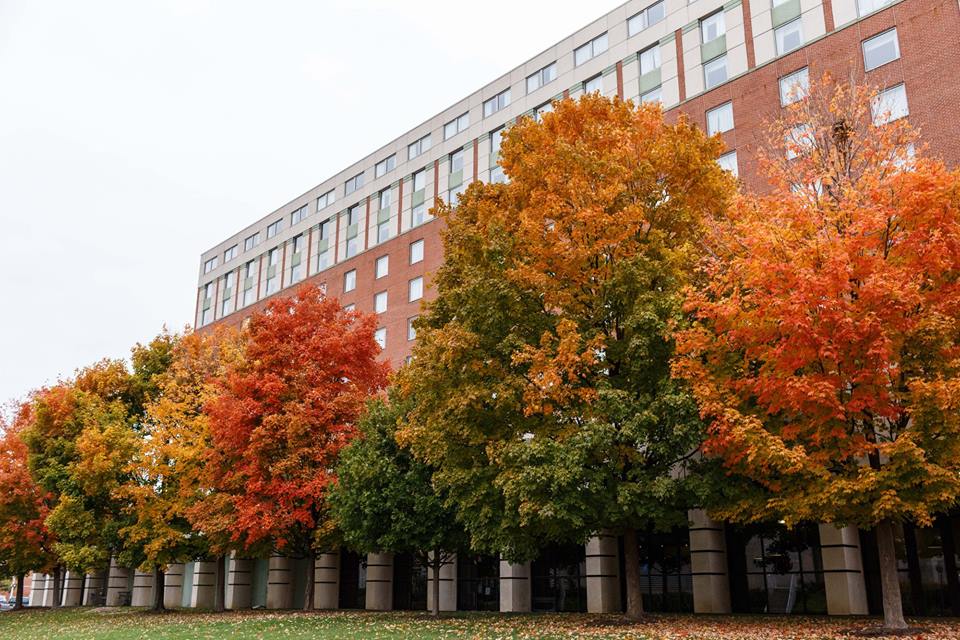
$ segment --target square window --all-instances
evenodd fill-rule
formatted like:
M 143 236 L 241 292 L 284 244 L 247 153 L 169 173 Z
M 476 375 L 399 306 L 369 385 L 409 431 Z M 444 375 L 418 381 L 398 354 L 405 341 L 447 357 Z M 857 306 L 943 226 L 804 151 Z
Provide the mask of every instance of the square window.
M 725 24 L 724 11 L 720 10 L 702 19 L 700 23 L 701 43 L 706 44 L 716 39 L 725 34 Z
M 865 71 L 870 71 L 899 58 L 900 54 L 896 27 L 864 41 L 862 45 Z
M 331 204 L 335 201 L 335 190 L 331 190 L 326 193 L 320 196 L 317 201 L 317 212 L 323 209 Z
M 416 340 L 416 329 L 414 324 L 418 317 L 419 316 L 415 316 L 407 319 L 407 337 L 408 341 Z
M 363 173 L 360 173 L 345 182 L 345 193 L 349 194 L 361 188 L 364 182 L 363 177 Z
M 658 87 L 646 92 L 640 96 L 641 103 L 662 103 L 662 87 L 658 85 Z
M 237 257 L 238 253 L 239 253 L 238 249 L 238 245 L 234 245 L 228 249 L 224 253 L 224 263 L 225 263 Z
M 732 151 L 720 156 L 717 161 L 721 168 L 728 171 L 733 174 L 734 178 L 738 176 L 738 168 L 737 155 L 736 151 Z
M 204 263 L 204 274 L 208 273 L 217 267 L 218 259 L 217 257 L 213 257 Z
M 387 276 L 389 272 L 389 255 L 385 255 L 377 258 L 375 264 L 375 279 L 378 279 Z
M 786 106 L 805 98 L 809 90 L 809 77 L 808 68 L 804 68 L 780 78 L 779 83 L 780 98 L 782 106 Z
M 541 122 L 544 114 L 552 112 L 554 110 L 552 101 L 539 105 L 535 110 L 535 119 L 537 122 Z
M 602 95 L 603 89 L 602 74 L 598 74 L 598 75 L 586 80 L 583 85 L 585 93 L 601 93 Z
M 663 20 L 665 16 L 665 7 L 664 0 L 660 0 L 632 17 L 628 21 L 628 37 L 632 37 L 641 31 Z
M 508 89 L 491 98 L 483 102 L 483 107 L 484 117 L 487 117 L 501 110 L 510 104 L 510 90 Z
M 526 85 L 527 93 L 530 93 L 549 83 L 556 78 L 556 63 L 551 63 L 526 78 Z
M 412 159 L 420 155 L 430 149 L 431 145 L 431 139 L 429 133 L 408 146 L 408 159 Z
M 267 238 L 269 239 L 275 236 L 282 230 L 283 226 L 283 219 L 274 222 L 267 227 Z
M 412 226 L 418 226 L 424 223 L 426 219 L 427 208 L 425 203 L 421 203 L 412 209 L 411 214 L 411 222 Z
M 778 55 L 783 55 L 799 48 L 804 44 L 804 39 L 802 29 L 802 20 L 798 18 L 775 29 L 775 38 Z
M 424 258 L 424 242 L 422 239 L 411 243 L 410 246 L 409 264 L 413 264 L 421 262 Z
M 421 299 L 423 295 L 423 277 L 418 277 L 409 281 L 408 286 L 408 302 L 412 302 Z
M 387 336 L 387 332 L 386 328 L 378 328 L 375 332 L 374 338 L 377 343 L 381 349 L 385 349 L 386 345 Z
M 906 92 L 904 84 L 900 84 L 880 92 L 873 101 L 871 106 L 874 124 L 879 126 L 909 115 L 909 110 Z
M 608 47 L 608 42 L 607 33 L 604 33 L 585 44 L 577 48 L 574 52 L 574 56 L 575 66 L 579 66 L 584 63 L 606 51 Z
M 385 291 L 374 294 L 374 309 L 375 313 L 384 313 L 387 309 L 388 293 Z
M 395 154 L 375 164 L 375 177 L 378 178 L 393 170 L 396 164 L 396 156 Z
M 306 218 L 309 214 L 308 207 L 305 205 L 291 213 L 291 227 L 297 224 Z
M 344 293 L 352 291 L 356 288 L 356 279 L 357 274 L 355 269 L 348 271 L 344 274 L 344 282 L 343 289 Z
M 448 139 L 465 130 L 469 127 L 469 112 L 467 112 L 444 125 L 444 140 Z
M 660 68 L 661 64 L 660 46 L 657 44 L 639 53 L 640 73 L 642 75 L 646 74 Z
M 344 305 L 343 309 L 345 313 L 346 312 L 351 312 L 355 311 L 356 306 L 355 303 L 349 303 L 351 304 Z
M 732 102 L 728 102 L 710 110 L 706 113 L 708 135 L 712 135 L 728 131 L 734 128 L 734 120 Z
M 727 80 L 726 55 L 723 55 L 704 64 L 703 68 L 704 72 L 705 88 L 710 89 L 721 84 Z

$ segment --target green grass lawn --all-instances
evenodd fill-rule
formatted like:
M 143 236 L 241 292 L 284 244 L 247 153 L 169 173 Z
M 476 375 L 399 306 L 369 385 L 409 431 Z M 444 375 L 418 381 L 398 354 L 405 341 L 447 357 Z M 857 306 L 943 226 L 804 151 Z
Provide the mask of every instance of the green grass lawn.
M 657 615 L 639 624 L 626 624 L 617 616 L 562 614 L 446 614 L 436 621 L 421 613 L 327 612 L 312 613 L 251 611 L 218 614 L 190 611 L 153 614 L 135 609 L 109 609 L 31 610 L 0 613 L 0 640 L 111 640 L 142 639 L 157 640 L 218 639 L 258 640 L 293 639 L 467 638 L 480 640 L 584 638 L 654 640 L 808 640 L 843 637 L 847 631 L 875 624 L 876 620 L 789 617 Z M 927 619 L 916 623 L 925 629 L 920 637 L 929 640 L 960 640 L 960 621 Z

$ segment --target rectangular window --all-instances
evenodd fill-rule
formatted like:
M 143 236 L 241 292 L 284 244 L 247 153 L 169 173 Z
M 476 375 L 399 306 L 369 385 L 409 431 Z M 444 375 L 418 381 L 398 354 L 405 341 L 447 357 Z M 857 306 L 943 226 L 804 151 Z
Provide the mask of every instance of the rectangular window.
M 375 340 L 381 349 L 385 349 L 386 345 L 387 336 L 387 332 L 386 328 L 378 328 L 375 332 Z
M 422 239 L 411 243 L 410 245 L 409 258 L 409 264 L 415 264 L 421 262 L 424 258 L 424 242 Z
M 350 303 L 348 304 L 343 306 L 343 311 L 348 313 L 353 312 L 355 311 L 356 307 L 355 303 Z
M 575 66 L 578 66 L 603 53 L 608 49 L 608 38 L 607 33 L 603 33 L 590 41 L 579 47 L 574 51 L 574 58 Z
M 360 173 L 349 179 L 345 183 L 345 194 L 349 194 L 359 189 L 363 186 L 364 182 L 364 174 Z
M 423 295 L 423 277 L 416 277 L 418 278 L 411 279 L 408 284 L 408 301 L 411 302 L 421 299 Z
M 628 37 L 631 37 L 651 26 L 661 21 L 665 18 L 665 4 L 664 0 L 660 0 L 632 17 L 628 21 Z
M 789 160 L 797 157 L 813 146 L 814 142 L 813 131 L 809 125 L 805 124 L 801 124 L 792 128 L 785 138 L 786 156 Z
M 300 258 L 305 245 L 305 239 L 303 233 L 293 238 L 291 242 L 290 277 L 290 283 L 296 283 L 303 279 L 304 275 L 304 263 Z
M 356 286 L 356 278 L 357 274 L 355 269 L 348 271 L 344 273 L 344 280 L 343 289 L 344 293 L 350 292 L 354 290 Z
M 377 258 L 375 264 L 375 279 L 378 279 L 387 276 L 389 272 L 389 255 L 384 255 Z
M 702 19 L 700 23 L 701 43 L 706 44 L 716 39 L 725 34 L 725 24 L 724 11 L 720 10 Z
M 414 316 L 407 319 L 407 340 L 412 341 L 416 339 L 416 333 L 415 322 L 419 316 Z
M 510 89 L 506 89 L 495 96 L 483 102 L 483 112 L 485 118 L 503 109 L 510 104 L 510 97 L 511 99 Z
M 804 39 L 802 29 L 802 19 L 798 18 L 775 29 L 775 40 L 778 55 L 782 55 L 800 48 L 804 43 Z
M 704 74 L 705 88 L 710 89 L 726 81 L 727 79 L 726 56 L 725 54 L 704 64 Z
M 380 191 L 378 195 L 379 210 L 384 210 L 389 209 L 391 203 L 392 195 L 391 188 L 387 188 Z
M 360 223 L 363 212 L 363 207 L 362 203 L 358 203 L 348 209 L 347 214 L 347 224 L 352 226 L 352 225 Z
M 444 140 L 449 139 L 461 132 L 465 130 L 469 127 L 469 111 L 452 120 L 444 125 Z
M 526 88 L 528 94 L 536 90 L 554 80 L 557 76 L 556 63 L 554 62 L 540 69 L 526 78 Z
M 256 299 L 256 282 L 257 268 L 255 260 L 251 260 L 246 263 L 244 270 L 244 277 L 243 306 L 247 306 L 253 303 Z
M 721 168 L 732 173 L 734 177 L 738 177 L 738 168 L 737 155 L 736 151 L 732 151 L 720 156 L 717 161 Z
M 552 100 L 536 107 L 535 112 L 535 119 L 537 122 L 541 122 L 544 114 L 552 112 L 554 108 Z
M 237 257 L 239 252 L 238 249 L 238 245 L 233 245 L 225 251 L 223 257 L 224 263 L 228 262 L 233 259 Z
M 218 260 L 217 256 L 207 260 L 204 264 L 204 274 L 208 273 L 217 267 Z
M 378 314 L 386 312 L 387 309 L 388 295 L 386 291 L 382 291 L 375 294 L 374 299 L 374 312 Z
M 260 233 L 255 233 L 245 239 L 244 244 L 244 251 L 248 251 L 252 249 L 260 243 Z
M 317 205 L 317 212 L 325 208 L 334 202 L 335 202 L 335 190 L 331 190 L 326 193 L 322 195 L 318 198 Z
M 375 164 L 375 178 L 381 177 L 395 168 L 396 164 L 396 155 L 394 154 Z
M 893 3 L 894 0 L 857 0 L 857 6 L 859 15 L 862 16 L 879 10 Z
M 449 154 L 449 173 L 454 173 L 458 171 L 462 171 L 464 167 L 464 151 L 461 149 Z
M 660 46 L 657 44 L 639 53 L 640 74 L 643 75 L 660 68 L 661 64 Z
M 602 74 L 599 74 L 583 82 L 583 87 L 584 93 L 592 93 L 596 92 L 602 94 L 603 90 Z
M 411 214 L 411 222 L 412 226 L 418 226 L 424 223 L 426 219 L 426 215 L 427 211 L 426 204 L 422 203 L 412 208 Z
M 429 133 L 408 146 L 408 160 L 411 160 L 425 152 L 431 148 L 431 138 Z
M 201 314 L 201 326 L 204 326 L 213 321 L 214 308 L 212 298 L 214 294 L 213 282 L 205 284 L 203 290 L 204 307 Z
M 426 173 L 426 169 L 422 169 L 412 174 L 412 187 L 414 192 L 420 191 L 425 188 Z
M 221 310 L 221 318 L 234 310 L 233 303 L 235 299 L 233 295 L 236 282 L 236 271 L 231 271 L 224 276 L 223 281 L 224 283 L 223 288 L 224 292 Z
M 308 208 L 305 204 L 304 206 L 298 209 L 291 213 L 291 226 L 292 226 L 300 222 L 308 216 Z
M 809 90 L 809 74 L 807 67 L 782 77 L 779 80 L 779 86 L 781 105 L 786 106 L 805 98 Z
M 276 236 L 283 228 L 283 219 L 276 221 L 268 226 L 266 232 L 268 240 L 269 239 Z
M 391 230 L 392 226 L 389 220 L 377 224 L 377 244 L 387 241 L 391 236 Z
M 896 28 L 894 28 L 866 40 L 862 44 L 865 71 L 870 71 L 899 58 L 900 53 Z
M 728 131 L 734 128 L 734 120 L 732 102 L 728 102 L 710 110 L 706 113 L 708 135 L 712 135 Z
M 280 274 L 277 268 L 280 260 L 280 250 L 277 248 L 272 248 L 268 253 L 266 288 L 266 295 L 270 295 L 279 290 L 279 286 Z
M 641 95 L 640 98 L 641 103 L 662 103 L 662 87 L 659 86 Z
M 909 111 L 906 92 L 904 84 L 900 84 L 880 92 L 873 101 L 871 105 L 874 123 L 877 126 L 888 123 L 908 115 Z

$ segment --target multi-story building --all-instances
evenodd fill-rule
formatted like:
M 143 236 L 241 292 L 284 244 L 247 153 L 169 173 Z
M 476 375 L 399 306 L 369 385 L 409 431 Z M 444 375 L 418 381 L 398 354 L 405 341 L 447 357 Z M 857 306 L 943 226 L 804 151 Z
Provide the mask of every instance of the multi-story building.
M 594 92 L 639 101 L 660 101 L 669 118 L 683 113 L 711 133 L 721 134 L 729 150 L 717 161 L 740 177 L 745 188 L 762 188 L 753 153 L 763 137 L 763 127 L 813 79 L 828 71 L 839 77 L 853 74 L 883 89 L 884 107 L 920 128 L 930 152 L 955 165 L 960 157 L 960 88 L 955 65 L 960 58 L 960 9 L 954 0 L 631 0 L 615 9 L 203 253 L 197 295 L 196 326 L 240 321 L 275 295 L 308 280 L 322 286 L 345 305 L 379 315 L 378 339 L 395 367 L 403 363 L 415 338 L 411 324 L 429 290 L 430 273 L 442 262 L 439 230 L 429 211 L 439 197 L 452 203 L 471 181 L 503 181 L 497 161 L 501 133 L 521 116 L 537 117 L 551 108 L 551 100 Z M 649 536 L 645 574 L 650 608 L 708 611 L 758 611 L 862 613 L 879 609 L 875 546 L 868 532 L 814 525 L 790 534 L 777 527 L 734 529 L 691 513 L 692 529 Z M 612 611 L 621 605 L 617 540 L 598 537 L 583 550 L 549 550 L 539 564 L 517 566 L 477 559 L 450 568 L 455 591 L 445 595 L 445 608 L 581 608 Z M 908 612 L 960 612 L 955 538 L 960 535 L 960 519 L 944 517 L 933 529 L 904 528 L 903 573 Z M 338 559 L 339 604 L 356 603 L 357 571 L 345 557 Z M 410 567 L 400 558 L 369 563 L 364 570 L 390 575 L 391 585 L 410 584 Z M 373 607 L 410 598 L 413 588 L 372 597 Z

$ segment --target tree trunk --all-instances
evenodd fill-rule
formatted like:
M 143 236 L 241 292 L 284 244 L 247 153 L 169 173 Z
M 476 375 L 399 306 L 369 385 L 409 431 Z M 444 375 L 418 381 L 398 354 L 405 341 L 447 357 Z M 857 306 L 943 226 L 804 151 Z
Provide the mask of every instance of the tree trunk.
M 223 555 L 216 558 L 215 567 L 215 594 L 214 611 L 221 612 L 225 611 L 225 596 L 226 576 L 225 565 L 227 556 Z
M 159 565 L 154 570 L 154 599 L 152 611 L 156 612 L 160 612 L 164 611 L 165 574 L 163 570 Z
M 626 617 L 632 620 L 637 620 L 643 618 L 643 611 L 639 555 L 638 548 L 638 537 L 636 529 L 631 528 L 624 531 L 624 548 L 625 576 L 627 596 Z
M 303 609 L 305 611 L 314 611 L 316 572 L 316 554 L 312 549 L 308 556 L 308 574 L 306 582 L 306 591 Z
M 439 617 L 440 578 L 440 574 L 442 563 L 442 554 L 439 548 L 434 551 L 434 555 L 432 560 L 433 580 L 432 590 L 433 594 L 432 610 L 431 612 L 434 617 Z
M 877 541 L 881 582 L 884 620 L 884 628 L 890 630 L 901 630 L 907 628 L 902 609 L 901 594 L 895 554 L 894 537 L 894 523 L 890 520 L 885 520 L 877 524 L 875 529 Z
M 52 608 L 58 608 L 61 606 L 62 596 L 62 570 L 60 565 L 56 565 L 53 572 L 54 580 L 52 603 Z
M 21 573 L 16 576 L 16 590 L 14 608 L 15 610 L 19 610 L 23 608 L 23 595 L 25 580 L 25 575 Z

